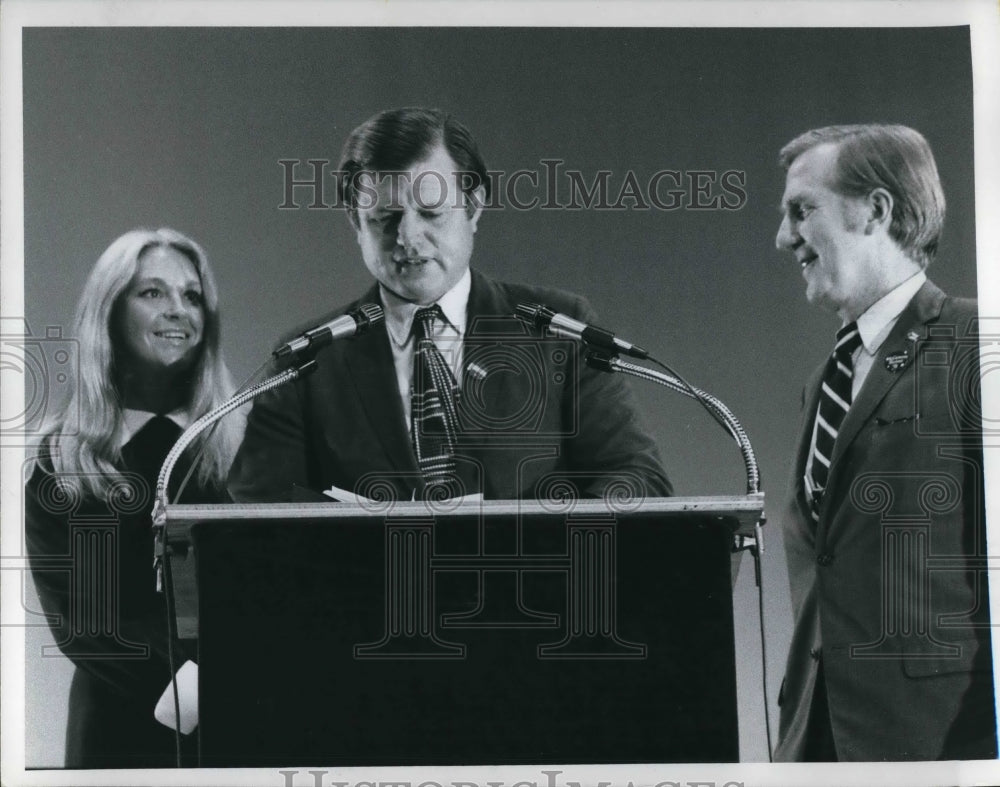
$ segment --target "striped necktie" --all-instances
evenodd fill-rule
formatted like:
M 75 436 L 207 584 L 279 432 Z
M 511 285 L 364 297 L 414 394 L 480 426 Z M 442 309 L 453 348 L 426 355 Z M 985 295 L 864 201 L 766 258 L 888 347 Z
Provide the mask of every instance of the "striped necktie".
M 838 330 L 836 345 L 824 371 L 813 433 L 813 440 L 810 466 L 804 478 L 807 497 L 811 502 L 811 512 L 814 520 L 818 520 L 819 505 L 827 483 L 832 455 L 839 430 L 850 407 L 852 399 L 853 365 L 853 354 L 862 342 L 856 322 L 852 322 Z
M 457 435 L 459 431 L 457 409 L 458 387 L 452 372 L 439 350 L 432 340 L 434 319 L 444 319 L 440 307 L 436 305 L 418 309 L 414 318 L 415 353 L 413 385 L 411 389 L 411 434 L 418 463 L 427 491 L 446 484 L 448 489 L 438 489 L 432 494 L 436 497 L 443 492 L 452 497 L 450 489 L 455 481 L 455 452 Z

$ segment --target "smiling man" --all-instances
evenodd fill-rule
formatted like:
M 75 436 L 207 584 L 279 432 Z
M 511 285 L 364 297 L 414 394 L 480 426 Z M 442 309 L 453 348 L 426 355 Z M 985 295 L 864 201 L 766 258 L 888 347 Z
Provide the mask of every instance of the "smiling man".
M 949 297 L 926 278 L 925 270 L 937 251 L 946 206 L 931 149 L 920 133 L 900 125 L 831 126 L 806 132 L 783 147 L 779 158 L 787 173 L 777 247 L 794 255 L 805 281 L 807 301 L 837 313 L 842 323 L 831 355 L 814 373 L 803 394 L 802 427 L 783 524 L 795 625 L 782 689 L 780 736 L 775 756 L 778 760 L 921 760 L 995 758 L 996 742 L 986 572 L 975 565 L 986 554 L 976 301 Z
M 490 180 L 475 141 L 466 127 L 438 109 L 406 108 L 384 111 L 353 130 L 340 159 L 341 194 L 366 267 L 377 281 L 365 296 L 309 324 L 317 324 L 369 302 L 384 308 L 385 321 L 353 339 L 335 342 L 317 353 L 318 370 L 308 378 L 258 398 L 250 416 L 246 438 L 231 474 L 231 492 L 238 501 L 275 501 L 297 496 L 296 489 L 317 493 L 335 487 L 369 497 L 450 497 L 480 493 L 492 499 L 545 497 L 568 489 L 589 497 L 624 493 L 639 497 L 667 495 L 671 491 L 654 443 L 641 426 L 627 385 L 619 378 L 586 367 L 577 344 L 540 335 L 512 317 L 519 302 L 540 302 L 583 321 L 593 321 L 594 314 L 584 299 L 564 292 L 497 282 L 470 268 L 475 234 L 489 197 Z

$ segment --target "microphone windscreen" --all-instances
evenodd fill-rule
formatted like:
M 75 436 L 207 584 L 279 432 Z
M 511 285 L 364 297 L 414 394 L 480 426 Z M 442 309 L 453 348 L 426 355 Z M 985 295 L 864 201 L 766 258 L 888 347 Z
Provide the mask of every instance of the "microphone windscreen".
M 515 308 L 515 316 L 539 328 L 545 328 L 550 322 L 555 313 L 550 309 L 541 304 L 520 303 Z
M 378 324 L 384 320 L 384 312 L 381 306 L 373 303 L 365 303 L 357 310 L 359 317 L 359 325 L 363 321 L 366 326 L 373 326 Z

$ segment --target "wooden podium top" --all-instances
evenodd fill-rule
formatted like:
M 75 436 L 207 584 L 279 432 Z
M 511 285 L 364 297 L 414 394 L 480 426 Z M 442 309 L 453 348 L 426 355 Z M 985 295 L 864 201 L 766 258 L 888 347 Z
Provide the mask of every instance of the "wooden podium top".
M 741 496 L 711 496 L 650 498 L 642 500 L 609 500 L 587 499 L 566 501 L 498 500 L 424 502 L 420 501 L 366 501 L 360 504 L 339 502 L 200 505 L 168 505 L 166 509 L 167 535 L 170 540 L 186 540 L 190 527 L 197 522 L 268 519 L 302 520 L 333 519 L 363 516 L 377 518 L 431 518 L 474 515 L 493 516 L 554 514 L 568 516 L 621 515 L 638 512 L 673 514 L 677 515 L 694 513 L 716 515 L 721 519 L 729 518 L 738 522 L 734 534 L 753 537 L 756 523 L 763 523 L 764 493 Z

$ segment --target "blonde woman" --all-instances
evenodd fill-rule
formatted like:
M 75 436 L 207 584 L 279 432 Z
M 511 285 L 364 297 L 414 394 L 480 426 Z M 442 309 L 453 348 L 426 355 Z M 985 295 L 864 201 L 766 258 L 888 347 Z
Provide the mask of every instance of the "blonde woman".
M 232 392 L 231 378 L 221 355 L 217 290 L 206 255 L 197 243 L 172 229 L 134 230 L 116 239 L 101 256 L 87 280 L 77 310 L 74 335 L 79 345 L 79 376 L 72 395 L 49 427 L 26 490 L 26 535 L 34 580 L 60 649 L 75 663 L 66 740 L 66 767 L 165 767 L 177 764 L 175 732 L 154 719 L 154 709 L 176 670 L 193 656 L 179 640 L 169 641 L 164 597 L 155 588 L 150 514 L 157 473 L 164 457 L 185 426 L 227 398 Z M 225 500 L 225 479 L 243 430 L 239 419 L 227 418 L 207 437 L 187 452 L 187 458 L 200 451 L 200 458 L 181 500 L 188 503 Z M 73 571 L 52 570 L 51 557 L 72 557 Z M 192 735 L 180 742 L 186 765 L 191 763 Z M 173 475 L 173 491 L 190 466 L 182 461 Z

